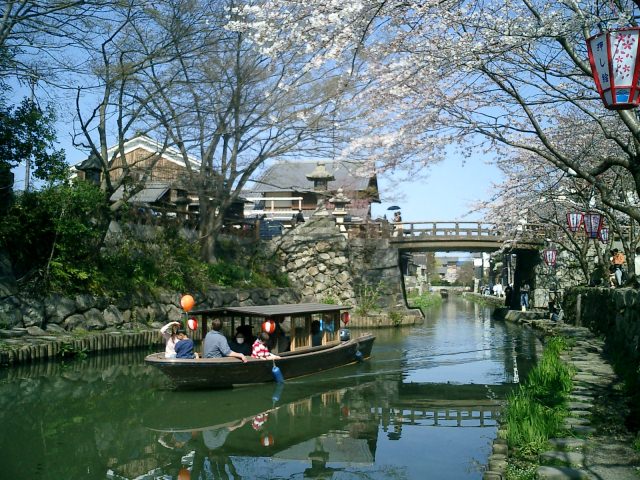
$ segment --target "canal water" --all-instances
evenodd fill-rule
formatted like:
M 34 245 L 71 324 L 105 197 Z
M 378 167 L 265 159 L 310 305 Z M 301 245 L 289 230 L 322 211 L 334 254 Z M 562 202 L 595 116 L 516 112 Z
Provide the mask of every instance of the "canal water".
M 371 479 L 480 479 L 496 434 L 501 400 L 535 361 L 537 342 L 531 331 L 491 319 L 491 309 L 453 297 L 429 314 L 422 325 L 408 328 L 379 330 L 370 361 L 279 384 L 268 384 L 221 391 L 172 391 L 161 373 L 143 364 L 144 352 L 95 356 L 66 363 L 48 363 L 0 370 L 0 478 L 15 479 Z

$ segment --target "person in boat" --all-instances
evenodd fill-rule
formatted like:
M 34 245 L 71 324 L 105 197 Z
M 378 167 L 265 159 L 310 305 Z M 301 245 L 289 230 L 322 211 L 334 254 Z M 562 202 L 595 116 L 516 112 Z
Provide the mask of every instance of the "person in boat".
M 272 354 L 269 350 L 267 346 L 269 339 L 269 335 L 265 332 L 261 332 L 258 336 L 252 347 L 252 358 L 267 359 L 273 360 L 282 358 L 280 356 Z
M 276 324 L 274 333 L 270 337 L 269 343 L 267 344 L 270 349 L 275 351 L 278 353 L 285 352 L 290 350 L 290 337 L 287 331 L 284 326 L 284 319 L 280 318 L 276 320 Z
M 207 333 L 204 340 L 204 358 L 212 358 L 233 357 L 238 358 L 243 362 L 247 361 L 246 355 L 236 352 L 231 349 L 225 336 L 221 333 L 222 325 L 222 321 L 218 318 L 214 318 L 212 321 L 212 330 Z
M 199 358 L 197 353 L 194 352 L 194 344 L 193 340 L 188 337 L 184 329 L 179 329 L 176 334 L 177 340 L 178 340 L 175 346 L 176 358 L 181 359 L 192 359 Z
M 318 320 L 313 320 L 311 323 L 312 346 L 317 346 L 322 345 L 322 341 L 324 333 L 321 328 L 321 322 Z
M 251 344 L 247 340 L 244 333 L 240 331 L 237 331 L 233 341 L 230 344 L 230 348 L 235 352 L 243 354 L 246 356 L 250 356 L 252 352 Z
M 165 358 L 176 358 L 176 353 L 175 346 L 178 340 L 176 333 L 177 329 L 181 326 L 181 323 L 177 321 L 172 321 L 161 327 L 160 332 L 166 342 L 165 354 Z

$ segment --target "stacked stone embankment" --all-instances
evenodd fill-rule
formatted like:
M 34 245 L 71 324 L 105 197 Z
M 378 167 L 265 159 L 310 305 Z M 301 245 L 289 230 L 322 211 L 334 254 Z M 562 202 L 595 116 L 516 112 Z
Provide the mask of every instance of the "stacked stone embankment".
M 116 349 L 125 350 L 163 344 L 158 328 L 171 321 L 181 321 L 185 319 L 185 313 L 180 306 L 181 293 L 162 292 L 155 294 L 138 294 L 118 299 L 112 302 L 108 299 L 84 294 L 71 297 L 54 295 L 41 299 L 13 295 L 0 300 L 0 365 L 22 363 L 80 353 L 96 352 Z M 197 307 L 244 306 L 300 302 L 300 296 L 294 289 L 270 289 L 232 290 L 219 288 L 210 290 L 202 294 L 195 294 Z

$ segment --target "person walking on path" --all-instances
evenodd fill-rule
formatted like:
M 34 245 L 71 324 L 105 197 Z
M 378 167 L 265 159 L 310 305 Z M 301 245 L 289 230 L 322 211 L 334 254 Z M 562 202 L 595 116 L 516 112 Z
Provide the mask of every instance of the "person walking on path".
M 521 305 L 523 311 L 526 311 L 527 308 L 529 308 L 529 286 L 527 282 L 523 283 L 520 289 Z
M 624 254 L 617 249 L 613 249 L 611 253 L 612 253 L 612 262 L 614 270 L 614 273 L 616 281 L 616 286 L 622 286 L 623 275 L 624 271 L 625 258 Z

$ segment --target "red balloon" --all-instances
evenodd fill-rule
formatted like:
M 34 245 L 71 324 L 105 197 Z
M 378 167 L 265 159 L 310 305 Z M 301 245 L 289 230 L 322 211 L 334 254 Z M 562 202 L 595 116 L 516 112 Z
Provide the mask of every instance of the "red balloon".
M 198 326 L 198 322 L 196 318 L 194 317 L 190 317 L 187 322 L 187 326 L 190 330 L 194 331 L 196 330 Z
M 274 439 L 272 435 L 270 434 L 263 434 L 261 437 L 260 442 L 261 440 L 261 445 L 265 447 L 269 447 L 274 445 Z
M 275 331 L 276 325 L 276 324 L 273 320 L 269 319 L 268 319 L 262 323 L 262 331 L 267 332 L 265 333 L 271 334 Z
M 195 301 L 193 297 L 191 295 L 187 294 L 187 295 L 182 296 L 180 303 L 185 312 L 189 312 L 193 307 L 195 305 Z
M 346 311 L 342 313 L 341 316 L 342 321 L 345 325 L 349 323 L 350 319 L 350 313 L 347 311 Z

